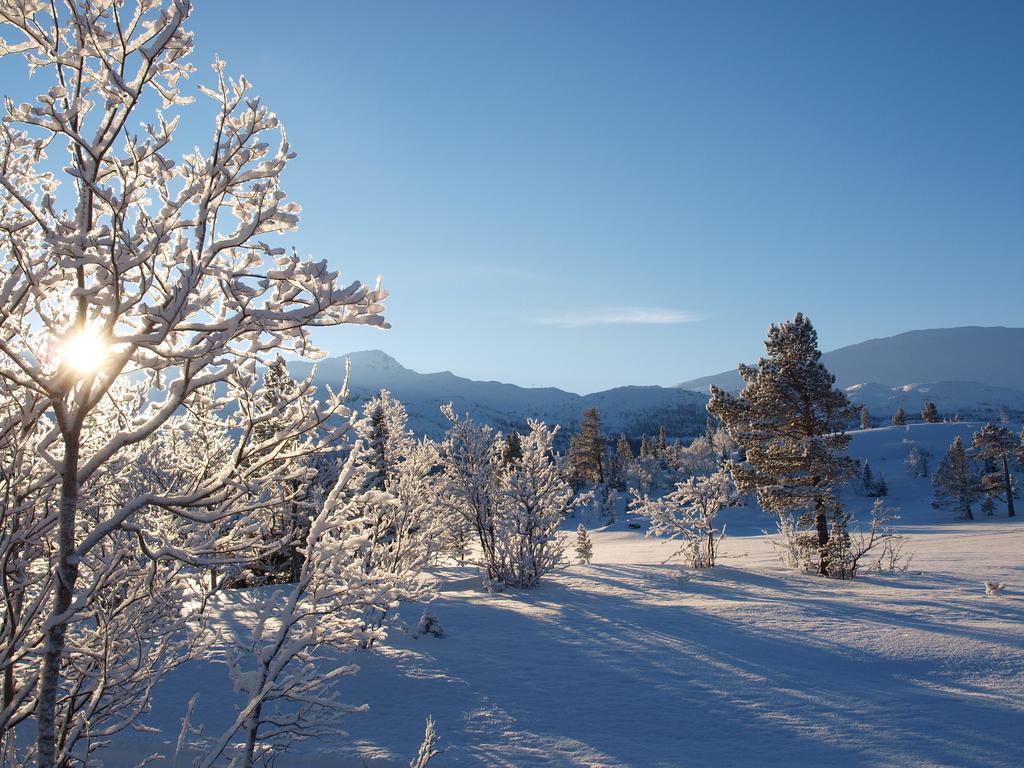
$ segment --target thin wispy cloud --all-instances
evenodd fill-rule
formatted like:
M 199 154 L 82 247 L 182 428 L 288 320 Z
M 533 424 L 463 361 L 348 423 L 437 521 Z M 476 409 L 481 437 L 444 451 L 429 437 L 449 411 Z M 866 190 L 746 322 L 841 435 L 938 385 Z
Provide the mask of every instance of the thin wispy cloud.
M 563 328 L 575 328 L 608 325 L 664 325 L 697 322 L 700 318 L 695 313 L 681 310 L 658 308 L 607 308 L 609 309 L 569 311 L 541 316 L 537 320 L 538 324 Z

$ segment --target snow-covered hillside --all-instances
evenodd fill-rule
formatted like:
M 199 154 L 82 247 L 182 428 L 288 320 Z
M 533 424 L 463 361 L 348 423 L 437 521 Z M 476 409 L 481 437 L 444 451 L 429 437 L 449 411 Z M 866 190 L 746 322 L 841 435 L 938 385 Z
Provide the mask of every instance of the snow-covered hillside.
M 358 404 L 374 396 L 383 388 L 390 390 L 407 408 L 411 428 L 419 434 L 439 438 L 449 426 L 439 407 L 451 401 L 458 413 L 468 413 L 476 420 L 506 431 L 513 429 L 525 431 L 527 418 L 535 418 L 571 431 L 576 428 L 584 408 L 599 408 L 606 434 L 613 436 L 621 432 L 637 438 L 644 433 L 655 434 L 661 425 L 665 425 L 671 437 L 690 437 L 704 430 L 706 396 L 680 389 L 651 386 L 627 386 L 588 395 L 580 395 L 553 388 L 527 388 L 491 381 L 475 381 L 444 372 L 422 374 L 412 371 L 381 351 L 352 352 L 350 387 L 352 403 Z M 330 358 L 317 363 L 317 382 L 338 387 L 344 377 L 344 358 Z M 307 376 L 311 366 L 308 362 L 296 362 L 289 365 L 295 376 Z
M 936 403 L 942 417 L 981 418 L 985 419 L 1006 414 L 1014 418 L 1024 417 L 1024 391 L 992 386 L 975 382 L 937 382 L 928 384 L 911 384 L 900 386 L 891 386 L 873 383 L 851 385 L 845 390 L 851 401 L 858 405 L 867 404 L 871 413 L 883 417 L 891 416 L 899 407 L 903 407 L 910 417 L 916 418 L 928 400 Z
M 1024 413 L 1024 328 L 963 327 L 914 331 L 882 339 L 875 339 L 823 353 L 822 361 L 855 402 L 866 403 L 876 415 L 889 416 L 901 405 L 911 414 L 919 412 L 925 400 L 934 400 L 942 413 L 960 413 L 966 417 L 989 418 L 1004 409 L 1014 416 Z M 678 386 L 693 391 L 706 392 L 712 383 L 731 392 L 742 388 L 742 381 L 734 368 L 722 373 L 685 382 Z
M 638 768 L 790 768 L 794 766 L 1013 768 L 1024 764 L 1024 744 L 1018 736 L 1024 703 L 1024 526 L 1003 516 L 964 523 L 930 507 L 930 482 L 907 474 L 902 462 L 911 444 L 929 450 L 938 458 L 956 434 L 968 439 L 977 423 L 889 427 L 854 433 L 850 451 L 885 475 L 913 556 L 910 572 L 897 575 L 867 574 L 853 582 L 828 581 L 782 568 L 761 532 L 772 521 L 757 508 L 729 510 L 720 567 L 696 573 L 665 562 L 676 547 L 625 525 L 593 530 L 594 563 L 571 566 L 530 591 L 486 594 L 471 568 L 440 568 L 441 593 L 431 606 L 446 636 L 414 638 L 399 629 L 385 647 L 347 657 L 363 669 L 345 685 L 346 701 L 370 707 L 343 720 L 332 738 L 298 744 L 277 765 L 310 768 L 407 765 L 418 744 L 424 717 L 432 714 L 447 748 L 440 765 L 511 768 L 535 766 L 628 766 Z M 107 757 L 108 765 L 131 765 L 147 754 L 171 754 L 182 714 L 194 693 L 199 697 L 194 719 L 215 734 L 228 716 L 224 694 L 231 686 L 221 664 L 187 664 L 160 686 L 151 718 L 164 733 L 121 733 Z M 220 601 L 214 618 L 227 633 L 245 633 L 244 592 Z M 848 487 L 842 498 L 858 512 L 871 502 Z M 1007 582 L 1003 596 L 986 597 L 984 580 Z M 403 620 L 414 624 L 422 608 L 406 606 Z

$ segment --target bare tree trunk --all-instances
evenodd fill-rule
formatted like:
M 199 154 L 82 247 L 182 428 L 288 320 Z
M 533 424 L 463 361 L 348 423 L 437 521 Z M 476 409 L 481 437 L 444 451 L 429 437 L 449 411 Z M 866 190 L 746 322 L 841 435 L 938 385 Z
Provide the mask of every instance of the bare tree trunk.
M 826 546 L 829 540 L 829 533 L 827 516 L 822 499 L 818 498 L 815 502 L 816 509 L 815 526 L 818 540 L 819 552 L 819 575 L 828 575 L 828 565 L 826 551 Z
M 1008 517 L 1014 517 L 1015 513 L 1012 482 L 1009 468 L 1008 457 L 1004 455 L 1003 459 L 1004 471 L 1004 480 L 1007 498 Z
M 260 723 L 262 702 L 256 706 L 246 723 L 246 736 L 245 753 L 240 768 L 252 768 L 255 746 L 257 742 L 258 730 Z
M 10 653 L 14 656 L 14 639 L 17 634 L 23 606 L 26 575 L 23 566 L 18 561 L 20 547 L 13 543 L 3 574 L 3 594 L 7 602 L 7 620 L 11 635 Z M 13 701 L 16 692 L 14 661 L 10 660 L 4 670 L 3 689 L 3 706 L 6 710 Z M 15 514 L 11 531 L 12 543 L 15 539 L 20 527 L 21 506 L 26 502 L 24 498 L 15 496 L 14 503 Z
M 76 429 L 66 437 L 58 526 L 58 561 L 54 599 L 49 619 L 39 684 L 39 696 L 36 715 L 37 723 L 37 764 L 39 768 L 57 768 L 55 731 L 56 703 L 68 624 L 68 612 L 72 603 L 79 565 L 73 559 L 76 517 L 79 498 L 78 468 L 80 444 L 80 430 Z

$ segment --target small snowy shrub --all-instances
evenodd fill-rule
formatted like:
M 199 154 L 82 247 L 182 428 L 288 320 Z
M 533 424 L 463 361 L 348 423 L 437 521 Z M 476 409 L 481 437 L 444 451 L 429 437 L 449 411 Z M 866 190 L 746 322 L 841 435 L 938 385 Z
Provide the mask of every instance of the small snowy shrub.
M 415 638 L 427 635 L 437 638 L 443 638 L 445 634 L 440 622 L 427 606 L 424 610 L 416 626 L 412 635 Z
M 719 470 L 710 476 L 692 478 L 677 484 L 675 490 L 655 501 L 645 497 L 638 497 L 631 506 L 635 511 L 648 517 L 652 523 L 647 535 L 666 535 L 671 539 L 680 539 L 682 544 L 675 554 L 684 556 L 694 568 L 714 567 L 719 544 L 724 535 L 724 529 L 717 528 L 716 519 L 721 509 L 733 502 L 734 494 L 728 471 Z
M 591 562 L 593 551 L 593 547 L 585 526 L 581 523 L 577 529 L 577 537 L 575 547 L 575 552 L 578 559 L 581 563 L 587 564 Z

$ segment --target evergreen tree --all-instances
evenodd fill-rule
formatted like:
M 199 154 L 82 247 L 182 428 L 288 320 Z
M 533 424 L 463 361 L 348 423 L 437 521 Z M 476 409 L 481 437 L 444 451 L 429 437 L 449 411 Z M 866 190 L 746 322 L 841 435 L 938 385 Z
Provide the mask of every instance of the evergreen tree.
M 666 427 L 663 425 L 659 427 L 658 443 L 657 443 L 659 455 L 664 455 L 667 449 L 667 436 Z
M 592 560 L 593 550 L 592 544 L 584 524 L 580 523 L 577 529 L 577 537 L 575 547 L 575 552 L 578 559 L 581 563 L 589 564 Z
M 877 482 L 876 480 L 873 496 L 876 497 L 886 497 L 888 492 L 887 484 L 883 475 L 879 473 Z
M 311 510 L 306 484 L 295 477 L 301 467 L 312 464 L 310 455 L 267 461 L 261 471 L 268 483 L 279 483 L 281 497 L 289 499 L 287 503 L 270 509 L 266 541 L 280 543 L 280 549 L 262 557 L 251 567 L 261 580 L 272 582 L 295 581 L 302 566 L 302 547 Z M 266 369 L 263 379 L 263 387 L 255 397 L 258 413 L 251 431 L 254 445 L 273 442 L 295 418 L 289 412 L 309 410 L 311 406 L 308 396 L 300 397 L 298 384 L 291 378 L 284 359 L 279 355 Z M 253 465 L 269 455 L 269 450 L 256 450 L 246 464 Z M 280 452 L 286 454 L 297 453 L 297 441 L 289 441 Z M 292 465 L 286 480 L 275 479 L 284 469 L 286 462 Z
M 933 476 L 935 499 L 933 503 L 935 507 L 953 509 L 961 513 L 965 519 L 973 519 L 971 507 L 982 495 L 983 490 L 980 476 L 972 467 L 961 438 L 957 436 Z
M 646 458 L 650 457 L 651 453 L 651 449 L 650 442 L 648 437 L 645 433 L 642 437 L 639 454 L 640 458 Z
M 868 406 L 865 404 L 861 407 L 859 416 L 860 428 L 865 430 L 873 427 L 872 418 L 869 411 Z
M 906 425 L 906 416 L 904 408 L 900 405 L 891 420 L 891 423 L 896 426 L 902 426 Z
M 504 439 L 504 445 L 502 449 L 502 464 L 507 467 L 522 458 L 523 453 L 522 451 L 521 438 L 518 431 L 514 430 Z
M 858 464 L 846 454 L 850 438 L 845 431 L 855 412 L 844 393 L 834 387 L 835 379 L 821 363 L 816 331 L 804 314 L 798 313 L 792 321 L 771 326 L 765 343 L 767 354 L 754 366 L 738 366 L 746 385 L 738 398 L 714 386 L 708 409 L 745 453 L 745 460 L 728 462 L 740 493 L 755 493 L 763 510 L 780 516 L 799 511 L 803 513 L 797 523 L 811 535 L 803 534 L 803 546 L 817 550 L 819 573 L 828 574 L 829 513 L 841 508 L 835 489 L 854 475 Z
M 630 443 L 625 433 L 620 433 L 616 446 L 616 454 L 622 462 L 627 464 L 632 462 L 634 457 Z
M 869 463 L 865 460 L 862 473 L 862 484 L 865 491 L 869 496 L 874 483 L 873 473 Z
M 923 422 L 928 423 L 938 423 L 940 420 L 939 414 L 937 408 L 933 402 L 927 401 L 923 409 L 921 415 Z
M 569 476 L 576 485 L 605 483 L 604 465 L 606 449 L 605 440 L 601 431 L 599 411 L 594 408 L 584 411 L 579 432 L 571 438 L 568 462 Z
M 986 516 L 994 516 L 995 505 L 994 496 L 990 493 L 986 493 L 982 501 L 981 508 L 982 513 Z
M 1016 436 L 1008 429 L 989 422 L 978 432 L 974 434 L 972 444 L 980 458 L 991 463 L 986 469 L 983 479 L 985 486 L 993 489 L 1000 486 L 1005 497 L 1009 517 L 1015 516 L 1014 501 L 1014 484 L 1010 469 L 1010 462 L 1016 449 Z

